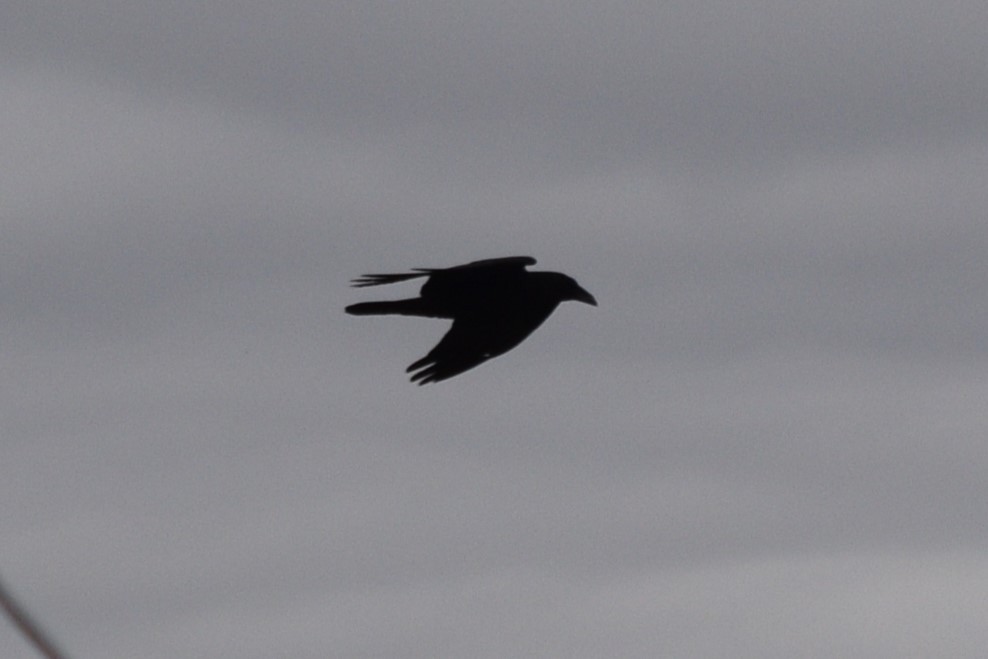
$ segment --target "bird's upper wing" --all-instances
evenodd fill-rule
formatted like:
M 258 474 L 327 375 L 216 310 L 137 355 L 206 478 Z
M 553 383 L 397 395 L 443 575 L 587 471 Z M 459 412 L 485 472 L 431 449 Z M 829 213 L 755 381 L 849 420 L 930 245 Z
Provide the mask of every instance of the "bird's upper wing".
M 464 306 L 469 307 L 476 303 L 489 304 L 492 298 L 502 298 L 514 294 L 519 288 L 526 277 L 530 275 L 524 268 L 536 262 L 535 258 L 524 256 L 518 256 L 477 261 L 449 268 L 431 270 L 421 269 L 420 271 L 429 275 L 429 279 L 421 289 L 421 296 L 454 306 L 458 313 L 462 313 Z
M 458 279 L 480 277 L 498 277 L 503 275 L 523 272 L 525 267 L 536 264 L 536 259 L 528 256 L 514 256 L 508 257 L 480 260 L 461 265 L 448 268 L 413 268 L 411 273 L 383 274 L 366 274 L 351 280 L 352 286 L 357 287 L 375 286 L 405 281 L 411 279 L 430 276 L 439 273 L 444 274 L 448 278 Z
M 411 273 L 385 274 L 364 274 L 357 278 L 351 280 L 352 287 L 363 287 L 383 285 L 405 281 L 410 279 L 428 276 L 428 272 L 413 272 Z
M 445 270 L 450 271 L 479 270 L 477 269 L 494 270 L 504 269 L 511 270 L 520 270 L 526 267 L 537 263 L 535 258 L 528 256 L 512 256 L 497 258 L 480 260 L 457 266 Z

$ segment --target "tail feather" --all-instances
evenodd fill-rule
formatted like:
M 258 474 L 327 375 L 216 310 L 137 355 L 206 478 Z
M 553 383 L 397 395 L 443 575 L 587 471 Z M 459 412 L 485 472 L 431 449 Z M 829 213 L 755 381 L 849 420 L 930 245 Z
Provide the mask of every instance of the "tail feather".
M 350 305 L 345 308 L 346 312 L 353 315 L 390 315 L 394 314 L 403 315 L 436 317 L 435 311 L 431 309 L 427 302 L 421 298 L 403 300 L 363 302 Z

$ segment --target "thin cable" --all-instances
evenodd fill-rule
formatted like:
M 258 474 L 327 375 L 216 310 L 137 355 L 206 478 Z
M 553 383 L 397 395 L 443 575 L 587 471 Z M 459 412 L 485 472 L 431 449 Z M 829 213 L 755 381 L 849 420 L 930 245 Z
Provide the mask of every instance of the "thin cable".
M 14 624 L 40 653 L 47 659 L 67 659 L 65 655 L 57 649 L 51 640 L 46 635 L 40 627 L 17 602 L 12 595 L 4 586 L 0 579 L 0 605 Z

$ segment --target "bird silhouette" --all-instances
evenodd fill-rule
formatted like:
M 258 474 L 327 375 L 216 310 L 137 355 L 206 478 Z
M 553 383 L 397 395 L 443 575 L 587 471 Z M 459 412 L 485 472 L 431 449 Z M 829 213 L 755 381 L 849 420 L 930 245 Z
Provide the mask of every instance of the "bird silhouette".
M 355 315 L 387 315 L 392 314 L 449 319 L 453 320 L 451 328 L 429 353 L 409 366 L 407 372 L 414 372 L 410 379 L 420 385 L 452 378 L 516 347 L 546 320 L 562 301 L 574 300 L 597 306 L 594 297 L 565 274 L 553 272 L 528 272 L 525 267 L 536 264 L 536 259 L 527 255 L 482 260 L 448 268 L 417 268 L 406 274 L 366 274 L 351 281 L 353 287 L 367 287 L 395 283 L 423 277 L 428 278 L 420 290 L 420 297 L 400 300 L 357 303 L 346 307 L 346 312 Z

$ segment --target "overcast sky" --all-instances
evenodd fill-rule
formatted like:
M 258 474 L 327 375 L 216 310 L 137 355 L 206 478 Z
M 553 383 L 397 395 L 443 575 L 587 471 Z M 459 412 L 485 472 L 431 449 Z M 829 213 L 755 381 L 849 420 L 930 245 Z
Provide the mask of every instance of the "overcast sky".
M 73 657 L 242 659 L 354 657 L 689 657 L 775 659 L 798 657 L 983 657 L 988 636 L 988 7 L 983 0 L 559 2 L 536 1 L 13 1 L 0 8 L 0 576 Z M 445 321 L 344 315 L 345 304 L 415 294 L 416 284 L 356 291 L 350 277 L 510 255 L 534 255 L 538 268 L 566 272 L 597 297 L 600 307 L 565 304 L 519 348 L 455 379 L 422 388 L 409 384 L 404 369 L 440 339 Z M 6 620 L 0 622 L 0 657 L 29 659 L 33 651 Z

